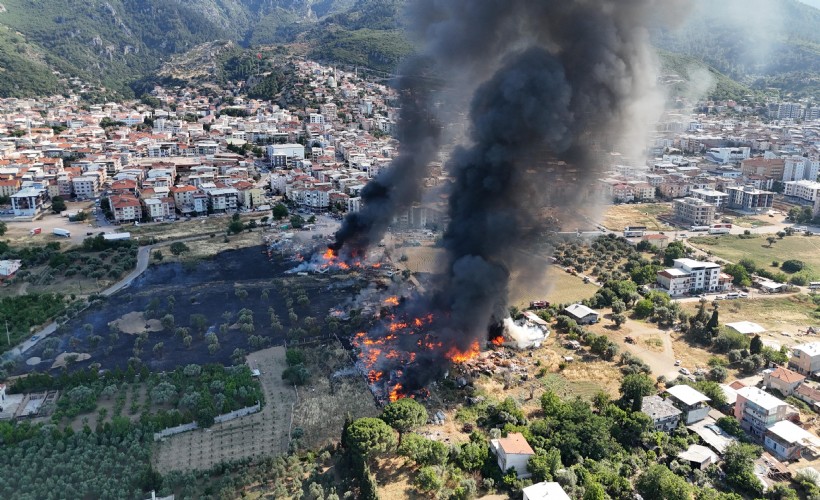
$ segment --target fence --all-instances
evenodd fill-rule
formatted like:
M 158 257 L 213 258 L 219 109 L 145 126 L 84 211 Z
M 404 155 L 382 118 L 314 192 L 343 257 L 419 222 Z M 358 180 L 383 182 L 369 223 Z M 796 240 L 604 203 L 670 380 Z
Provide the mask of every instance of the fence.
M 229 421 L 238 418 L 251 414 L 255 413 L 261 410 L 261 406 L 259 402 L 256 405 L 249 407 L 242 408 L 229 413 L 217 416 L 213 419 L 215 423 L 220 423 Z

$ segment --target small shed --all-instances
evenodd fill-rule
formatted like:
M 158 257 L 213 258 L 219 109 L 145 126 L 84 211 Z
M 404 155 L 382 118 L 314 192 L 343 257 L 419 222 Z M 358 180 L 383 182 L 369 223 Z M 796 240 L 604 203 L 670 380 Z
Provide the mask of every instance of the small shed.
M 719 458 L 717 454 L 707 447 L 701 445 L 693 444 L 686 450 L 679 453 L 677 457 L 690 463 L 691 465 L 700 469 L 704 469 L 718 462 Z

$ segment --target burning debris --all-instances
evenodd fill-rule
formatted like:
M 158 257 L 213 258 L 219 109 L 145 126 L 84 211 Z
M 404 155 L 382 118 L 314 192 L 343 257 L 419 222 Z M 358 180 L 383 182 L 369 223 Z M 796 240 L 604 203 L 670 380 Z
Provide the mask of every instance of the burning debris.
M 542 234 L 543 214 L 556 205 L 567 209 L 596 201 L 583 188 L 596 174 L 601 153 L 625 146 L 621 139 L 628 138 L 632 144 L 643 144 L 645 129 L 663 101 L 655 91 L 654 60 L 645 28 L 653 17 L 654 0 L 569 0 L 562 2 L 520 0 L 493 2 L 421 0 L 415 3 L 411 22 L 424 46 L 412 69 L 426 65 L 446 75 L 443 112 L 458 117 L 467 106 L 470 123 L 466 145 L 455 148 L 445 168 L 454 181 L 449 190 L 449 222 L 442 241 L 446 254 L 443 271 L 431 284 L 427 293 L 410 297 L 372 329 L 355 336 L 361 366 L 381 400 L 417 395 L 429 381 L 443 374 L 451 364 L 465 364 L 481 358 L 481 348 L 491 329 L 503 324 L 509 337 L 519 345 L 536 345 L 548 332 L 532 317 L 519 324 L 507 318 L 509 277 L 533 275 L 527 270 L 537 265 L 529 250 Z M 399 81 L 402 109 L 399 126 L 402 155 L 362 191 L 363 211 L 348 216 L 326 255 L 309 265 L 356 265 L 375 241 L 380 240 L 397 211 L 420 199 L 426 167 L 439 148 L 440 132 L 426 79 L 409 76 Z M 495 331 L 492 343 L 503 342 Z

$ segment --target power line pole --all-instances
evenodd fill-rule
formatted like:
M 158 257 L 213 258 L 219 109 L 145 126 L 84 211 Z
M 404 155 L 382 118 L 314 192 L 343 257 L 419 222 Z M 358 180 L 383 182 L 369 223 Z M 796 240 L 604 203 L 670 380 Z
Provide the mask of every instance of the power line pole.
M 7 335 L 7 342 L 10 347 L 10 335 L 8 326 L 8 322 L 9 321 L 5 320 L 6 331 Z

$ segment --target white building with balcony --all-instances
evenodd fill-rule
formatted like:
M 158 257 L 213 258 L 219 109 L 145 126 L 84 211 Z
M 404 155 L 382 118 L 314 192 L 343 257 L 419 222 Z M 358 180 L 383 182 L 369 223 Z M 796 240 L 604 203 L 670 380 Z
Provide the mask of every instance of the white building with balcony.
M 722 290 L 720 279 L 721 266 L 715 263 L 698 261 L 686 258 L 674 259 L 674 267 L 657 272 L 657 283 L 672 296 L 678 296 L 698 292 L 714 292 Z

